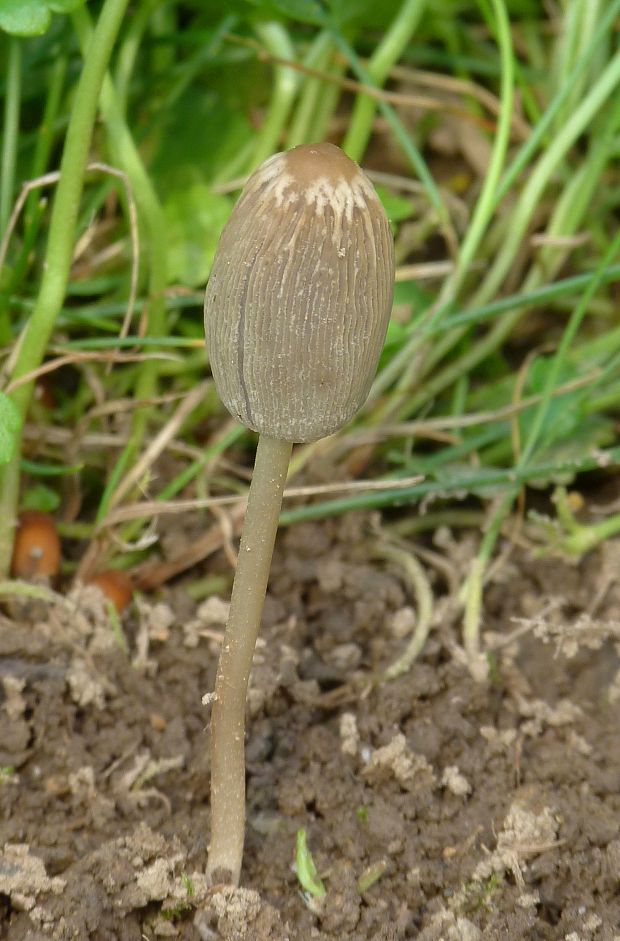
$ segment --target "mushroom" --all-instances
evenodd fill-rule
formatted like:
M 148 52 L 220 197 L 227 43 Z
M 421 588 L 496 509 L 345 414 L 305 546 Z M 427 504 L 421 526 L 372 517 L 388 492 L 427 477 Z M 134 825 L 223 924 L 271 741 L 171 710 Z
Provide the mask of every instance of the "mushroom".
M 122 614 L 129 605 L 133 597 L 133 585 L 131 580 L 127 574 L 119 570 L 108 569 L 100 572 L 88 578 L 85 584 L 96 586 L 113 605 L 118 614 Z
M 300 146 L 270 158 L 250 177 L 221 236 L 205 296 L 205 327 L 208 353 L 217 390 L 229 412 L 260 435 L 232 593 L 231 605 L 217 673 L 211 724 L 211 839 L 207 873 L 212 878 L 239 883 L 245 829 L 245 704 L 252 659 L 262 613 L 285 481 L 293 442 L 309 442 L 334 432 L 351 419 L 364 403 L 374 377 L 390 316 L 394 276 L 393 237 L 382 205 L 368 177 L 336 146 L 325 143 Z
M 11 574 L 16 577 L 28 580 L 37 578 L 52 579 L 59 574 L 61 561 L 61 544 L 53 517 L 46 513 L 35 510 L 26 510 L 20 514 L 14 541 L 11 565 Z

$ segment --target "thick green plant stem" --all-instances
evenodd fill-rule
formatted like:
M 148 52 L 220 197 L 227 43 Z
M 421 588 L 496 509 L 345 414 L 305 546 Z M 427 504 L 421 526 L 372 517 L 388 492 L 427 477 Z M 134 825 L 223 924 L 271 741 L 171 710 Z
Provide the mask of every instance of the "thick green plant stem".
M 100 105 L 113 157 L 129 178 L 138 209 L 148 261 L 148 315 L 147 338 L 164 336 L 166 323 L 165 292 L 167 280 L 167 257 L 165 216 L 156 193 L 128 127 L 110 75 L 106 74 L 103 80 Z M 130 439 L 126 448 L 119 458 L 119 465 L 130 466 L 141 445 L 152 409 L 137 409 L 133 414 Z M 137 399 L 154 397 L 157 389 L 159 363 L 154 359 L 143 363 L 139 369 L 134 394 Z M 81 46 L 85 47 L 92 33 L 90 19 L 85 7 L 74 12 L 74 23 Z M 98 520 L 102 519 L 107 511 L 112 493 L 108 487 L 98 511 Z
M 427 0 L 405 0 L 397 15 L 367 63 L 367 71 L 376 86 L 383 86 L 392 67 L 397 63 L 416 30 L 425 9 Z M 376 100 L 362 93 L 357 98 L 342 147 L 349 156 L 358 162 L 362 159 L 372 132 L 372 126 L 377 107 Z
M 2 151 L 2 171 L 0 179 L 0 236 L 5 230 L 10 214 L 14 191 L 21 90 L 21 41 L 15 37 L 9 37 L 8 42 L 8 52 L 6 72 L 6 83 Z
M 245 822 L 245 762 L 244 745 L 246 697 L 253 656 L 263 608 L 282 499 L 292 447 L 290 443 L 262 436 L 259 440 L 232 594 L 230 612 L 222 647 L 216 681 L 211 724 L 211 837 L 207 873 L 213 879 L 229 881 L 236 885 L 239 881 L 243 851 Z
M 21 83 L 21 50 L 20 39 L 9 36 L 6 75 L 6 84 L 0 179 L 0 239 L 3 235 L 9 219 L 14 192 L 19 123 Z M 11 332 L 5 305 L 0 312 L 0 346 L 10 342 Z
M 39 366 L 42 361 L 57 316 L 62 306 L 70 269 L 77 218 L 88 156 L 101 86 L 114 43 L 126 11 L 128 0 L 105 0 L 77 86 L 61 160 L 60 177 L 53 203 L 41 285 L 35 306 L 20 341 L 11 381 L 17 381 Z M 14 525 L 19 489 L 20 436 L 14 458 L 0 471 L 0 576 L 8 571 L 12 547 Z M 24 422 L 31 399 L 33 384 L 27 381 L 10 394 Z

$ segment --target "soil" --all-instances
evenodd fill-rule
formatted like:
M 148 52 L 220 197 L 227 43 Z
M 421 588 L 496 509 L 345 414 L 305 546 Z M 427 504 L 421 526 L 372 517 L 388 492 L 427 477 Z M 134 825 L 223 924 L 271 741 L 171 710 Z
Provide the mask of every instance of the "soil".
M 208 707 L 201 699 L 213 686 L 226 603 L 216 597 L 196 606 L 180 582 L 156 598 L 143 598 L 124 618 L 120 635 L 95 588 L 77 590 L 55 603 L 14 607 L 0 622 L 0 748 L 2 819 L 0 826 L 0 938 L 18 941 L 85 939 L 129 941 L 157 938 L 348 941 L 520 939 L 620 940 L 620 802 L 619 543 L 610 542 L 576 566 L 515 550 L 485 590 L 484 641 L 493 651 L 488 682 L 471 679 L 458 646 L 461 614 L 450 589 L 475 549 L 476 537 L 439 533 L 433 551 L 421 557 L 435 596 L 433 629 L 422 654 L 407 674 L 387 683 L 371 681 L 401 652 L 414 622 L 412 589 L 396 564 L 375 558 L 376 520 L 354 515 L 324 523 L 294 527 L 280 535 L 248 705 L 248 822 L 241 890 L 207 885 L 203 875 L 209 837 Z M 295 838 L 302 827 L 328 894 L 321 900 L 304 894 L 294 868 Z

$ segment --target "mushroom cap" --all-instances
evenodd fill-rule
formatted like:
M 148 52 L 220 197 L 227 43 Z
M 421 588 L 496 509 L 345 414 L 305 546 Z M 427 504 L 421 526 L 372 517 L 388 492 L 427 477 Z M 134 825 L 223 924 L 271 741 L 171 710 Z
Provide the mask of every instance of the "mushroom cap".
M 393 239 L 383 206 L 365 173 L 335 145 L 303 145 L 271 157 L 250 177 L 222 233 L 205 295 L 205 328 L 209 358 L 218 393 L 230 413 L 251 429 L 280 440 L 307 442 L 331 434 L 351 419 L 367 398 L 382 348 L 391 310 L 394 275 Z
M 42 578 L 51 578 L 57 575 L 60 570 L 61 560 L 61 544 L 54 520 L 49 514 L 34 510 L 25 510 L 20 516 L 15 534 L 11 564 L 11 574 L 16 577 L 25 579 Z
M 118 570 L 108 569 L 100 572 L 88 578 L 86 584 L 98 587 L 101 592 L 110 600 L 119 614 L 123 613 L 130 603 L 133 596 L 133 585 L 128 575 L 122 571 Z

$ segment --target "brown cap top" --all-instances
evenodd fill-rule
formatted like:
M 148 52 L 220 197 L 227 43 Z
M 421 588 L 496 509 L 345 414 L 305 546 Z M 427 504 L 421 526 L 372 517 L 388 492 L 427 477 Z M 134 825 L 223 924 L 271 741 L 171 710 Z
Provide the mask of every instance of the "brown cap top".
M 285 153 L 276 154 L 261 165 L 247 182 L 235 211 L 240 207 L 245 196 L 250 194 L 264 205 L 271 202 L 271 208 L 286 209 L 304 203 L 322 216 L 329 207 L 337 215 L 350 222 L 353 209 L 367 210 L 374 205 L 383 213 L 382 207 L 373 186 L 358 165 L 353 161 L 338 147 L 329 143 L 312 145 L 301 145 Z
M 360 173 L 359 167 L 338 147 L 330 143 L 321 143 L 313 145 L 299 146 L 283 155 L 283 167 L 293 178 L 295 186 L 299 188 L 311 187 L 316 184 L 317 179 L 325 178 L 330 185 L 335 186 L 342 180 L 350 184 Z
M 363 403 L 372 383 L 390 315 L 394 272 L 393 240 L 385 212 L 368 178 L 340 149 L 330 144 L 304 145 L 269 159 L 251 176 L 223 232 L 205 296 L 205 326 L 209 356 L 218 391 L 226 407 L 247 426 L 270 436 L 292 441 L 309 441 L 331 433 L 349 420 Z

